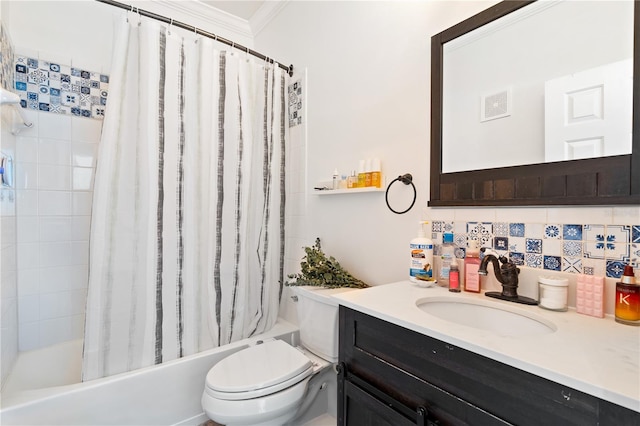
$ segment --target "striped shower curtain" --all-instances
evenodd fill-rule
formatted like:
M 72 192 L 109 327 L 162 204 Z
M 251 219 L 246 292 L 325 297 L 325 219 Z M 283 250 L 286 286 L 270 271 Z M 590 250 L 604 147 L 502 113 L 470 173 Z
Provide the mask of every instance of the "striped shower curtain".
M 90 246 L 90 268 L 84 343 L 83 377 L 85 381 L 156 364 L 229 343 L 269 329 L 276 320 L 283 278 L 285 183 L 285 158 L 287 137 L 285 88 L 288 77 L 283 70 L 247 56 L 244 52 L 216 50 L 214 40 L 176 33 L 159 23 L 132 15 L 122 22 L 116 33 L 109 95 L 95 179 Z

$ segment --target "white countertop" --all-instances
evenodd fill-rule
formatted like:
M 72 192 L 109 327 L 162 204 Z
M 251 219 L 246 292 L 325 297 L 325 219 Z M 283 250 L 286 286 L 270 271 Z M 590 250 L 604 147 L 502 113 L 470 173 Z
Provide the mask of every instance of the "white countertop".
M 557 312 L 490 298 L 481 294 L 465 293 L 451 293 L 445 288 L 422 288 L 408 281 L 393 283 L 334 295 L 341 305 L 457 346 L 636 411 L 640 413 L 640 328 L 616 323 L 613 317 L 597 318 L 576 313 L 572 308 L 567 312 Z M 499 304 L 510 310 L 525 311 L 551 322 L 558 328 L 555 332 L 536 336 L 516 337 L 501 336 L 496 333 L 450 322 L 426 313 L 417 307 L 416 302 L 422 298 L 446 297 Z

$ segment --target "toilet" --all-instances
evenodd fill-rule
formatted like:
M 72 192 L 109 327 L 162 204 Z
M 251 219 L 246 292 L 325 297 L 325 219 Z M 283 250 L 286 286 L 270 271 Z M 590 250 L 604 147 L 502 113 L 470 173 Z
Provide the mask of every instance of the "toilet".
M 292 287 L 297 306 L 301 346 L 295 347 L 281 340 L 273 339 L 258 342 L 225 358 L 212 367 L 207 374 L 202 400 L 202 406 L 207 416 L 217 423 L 228 426 L 243 425 L 283 425 L 300 415 L 310 404 L 317 394 L 319 386 L 310 384 L 314 376 L 332 366 L 338 360 L 338 302 L 330 296 L 337 293 L 354 290 L 350 288 L 327 289 L 315 287 Z

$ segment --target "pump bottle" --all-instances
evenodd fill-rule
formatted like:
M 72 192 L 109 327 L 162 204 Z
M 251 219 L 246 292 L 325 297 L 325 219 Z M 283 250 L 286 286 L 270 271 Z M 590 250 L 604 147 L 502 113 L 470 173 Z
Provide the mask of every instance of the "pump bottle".
M 480 293 L 480 278 L 478 272 L 481 262 L 479 256 L 479 246 L 477 240 L 470 240 L 464 261 L 464 291 L 471 292 Z
M 433 241 L 427 238 L 423 226 L 429 222 L 422 220 L 418 232 L 418 236 L 410 241 L 410 264 L 409 277 L 410 281 L 425 286 L 430 286 L 433 282 Z

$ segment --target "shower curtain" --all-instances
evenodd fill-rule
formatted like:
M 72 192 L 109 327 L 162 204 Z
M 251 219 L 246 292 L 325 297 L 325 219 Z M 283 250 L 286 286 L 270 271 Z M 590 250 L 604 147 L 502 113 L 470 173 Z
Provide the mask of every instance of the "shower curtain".
M 89 380 L 168 361 L 238 340 L 269 329 L 276 322 L 283 278 L 285 194 L 285 158 L 287 137 L 285 88 L 288 76 L 279 67 L 253 59 L 241 51 L 217 51 L 213 39 L 179 34 L 157 22 L 131 14 L 116 31 L 109 96 L 95 178 L 90 245 L 90 267 L 83 360 L 83 380 Z

